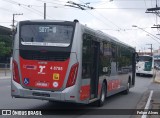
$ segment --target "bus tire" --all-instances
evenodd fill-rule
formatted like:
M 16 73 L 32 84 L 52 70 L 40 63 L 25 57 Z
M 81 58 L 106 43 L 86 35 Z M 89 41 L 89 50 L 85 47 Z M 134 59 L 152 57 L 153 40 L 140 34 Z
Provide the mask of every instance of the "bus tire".
M 130 86 L 130 81 L 128 81 L 127 85 L 127 89 L 124 91 L 123 92 L 126 96 L 129 92 Z
M 96 102 L 98 102 L 98 107 L 100 107 L 104 105 L 106 96 L 106 86 L 105 82 L 103 82 L 101 90 L 100 99 Z
M 49 103 L 54 103 L 56 102 L 52 100 L 48 100 Z

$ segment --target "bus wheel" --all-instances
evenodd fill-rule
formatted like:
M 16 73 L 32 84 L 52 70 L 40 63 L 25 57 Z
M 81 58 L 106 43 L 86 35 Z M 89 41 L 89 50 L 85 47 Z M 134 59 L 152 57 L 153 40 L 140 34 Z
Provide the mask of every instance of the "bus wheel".
M 55 103 L 55 101 L 49 100 L 47 101 L 50 103 Z
M 128 82 L 127 87 L 127 89 L 122 93 L 127 94 L 129 93 L 130 83 L 131 82 Z
M 101 92 L 100 99 L 96 102 L 98 102 L 98 107 L 100 107 L 104 105 L 106 96 L 106 85 L 103 81 Z

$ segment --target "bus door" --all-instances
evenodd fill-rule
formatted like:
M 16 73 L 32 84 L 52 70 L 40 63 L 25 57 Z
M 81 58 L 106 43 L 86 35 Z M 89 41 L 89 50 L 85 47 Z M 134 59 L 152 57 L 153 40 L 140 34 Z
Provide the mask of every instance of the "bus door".
M 100 48 L 100 43 L 95 41 L 92 41 L 91 44 L 91 58 L 92 56 L 91 60 L 91 64 L 92 62 L 91 67 L 91 79 L 90 84 L 91 92 L 90 99 L 98 98 L 97 97 L 98 93 L 98 89 L 99 75 L 98 70 L 99 64 L 98 66 L 99 62 L 99 58 Z

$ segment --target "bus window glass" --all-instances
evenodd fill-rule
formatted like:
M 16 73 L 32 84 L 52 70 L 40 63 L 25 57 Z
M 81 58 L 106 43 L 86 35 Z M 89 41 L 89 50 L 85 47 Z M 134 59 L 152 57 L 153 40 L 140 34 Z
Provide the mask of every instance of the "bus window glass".
M 111 61 L 110 59 L 111 67 L 111 75 L 116 75 L 117 73 L 117 48 L 116 44 L 112 43 L 111 46 Z
M 110 73 L 110 66 L 111 52 L 111 48 L 110 50 L 111 46 L 109 43 L 101 42 L 100 58 L 99 73 L 101 75 L 109 75 Z
M 91 37 L 87 35 L 84 35 L 83 38 L 83 42 L 82 55 L 83 53 L 82 58 L 82 78 L 85 79 L 89 79 L 91 76 L 91 63 L 92 65 L 91 59 L 92 61 L 91 56 Z
M 118 63 L 118 70 L 119 74 L 124 74 L 130 72 L 132 69 L 132 52 L 128 49 L 121 46 L 119 46 L 118 49 L 118 57 L 117 55 Z
M 143 61 L 152 61 L 152 57 L 148 56 L 139 56 L 139 60 L 140 62 Z
M 27 45 L 44 46 L 51 46 L 68 47 L 70 45 L 73 32 L 73 27 L 71 26 L 52 25 L 23 25 L 21 26 L 21 30 L 20 37 L 22 46 L 23 45 Z

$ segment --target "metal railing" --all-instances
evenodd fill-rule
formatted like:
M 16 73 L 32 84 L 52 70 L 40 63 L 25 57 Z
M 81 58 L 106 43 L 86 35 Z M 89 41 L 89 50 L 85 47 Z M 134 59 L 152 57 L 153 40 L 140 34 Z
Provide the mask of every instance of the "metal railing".
M 6 76 L 10 76 L 11 75 L 10 64 L 11 63 L 0 63 L 0 77 Z

